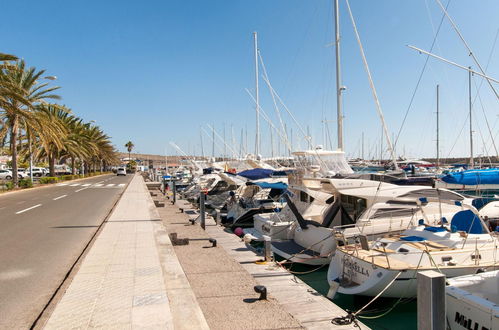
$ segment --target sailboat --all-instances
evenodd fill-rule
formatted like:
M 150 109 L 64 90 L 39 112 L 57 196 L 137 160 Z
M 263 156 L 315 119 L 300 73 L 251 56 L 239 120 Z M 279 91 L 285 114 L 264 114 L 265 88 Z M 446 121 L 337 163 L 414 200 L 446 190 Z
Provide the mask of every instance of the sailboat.
M 379 238 L 373 241 L 361 240 L 361 243 L 356 243 L 338 246 L 328 270 L 328 281 L 331 287 L 337 288 L 337 293 L 371 296 L 380 295 L 384 297 L 408 298 L 416 296 L 417 286 L 417 273 L 426 270 L 433 270 L 441 272 L 450 278 L 463 275 L 474 274 L 480 271 L 497 269 L 499 265 L 499 239 L 489 231 L 487 227 L 474 207 L 460 202 L 454 203 L 463 209 L 456 213 L 450 221 L 442 219 L 441 224 L 437 226 L 426 224 L 423 220 L 417 227 L 412 227 L 398 234 Z

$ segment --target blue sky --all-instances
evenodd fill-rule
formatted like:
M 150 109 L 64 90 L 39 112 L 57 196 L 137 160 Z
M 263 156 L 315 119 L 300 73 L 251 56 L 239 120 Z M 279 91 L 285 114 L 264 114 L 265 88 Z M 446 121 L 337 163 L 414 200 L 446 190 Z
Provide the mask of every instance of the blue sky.
M 336 146 L 336 114 L 334 84 L 334 62 L 332 2 L 323 0 L 288 0 L 146 1 L 31 1 L 2 1 L 2 52 L 15 54 L 34 66 L 56 76 L 63 102 L 87 121 L 94 120 L 111 136 L 119 150 L 131 139 L 140 153 L 175 154 L 168 142 L 173 141 L 190 154 L 200 154 L 200 126 L 209 131 L 207 124 L 213 125 L 221 136 L 225 127 L 226 142 L 239 148 L 241 133 L 248 136 L 248 150 L 254 152 L 255 120 L 254 104 L 245 89 L 254 92 L 253 31 L 258 31 L 260 48 L 272 85 L 305 130 L 309 130 L 315 144 L 324 144 L 324 117 L 328 122 L 333 146 Z M 406 47 L 410 44 L 428 50 L 442 14 L 435 0 L 398 1 L 394 0 L 350 0 L 389 129 L 393 136 L 398 132 L 426 57 Z M 435 85 L 441 84 L 441 156 L 463 156 L 469 153 L 467 72 L 431 58 L 398 143 L 397 154 L 412 157 L 435 155 Z M 345 150 L 349 156 L 359 156 L 362 131 L 365 136 L 365 158 L 379 153 L 381 127 L 344 0 L 340 3 L 341 11 L 343 84 L 348 87 L 344 97 Z M 450 13 L 482 65 L 492 77 L 499 78 L 499 45 L 490 53 L 499 27 L 499 2 L 495 0 L 472 1 L 452 0 L 449 6 Z M 475 154 L 494 154 L 483 113 L 499 143 L 498 101 L 484 82 L 474 105 Z M 448 21 L 444 20 L 433 52 L 463 65 L 476 67 Z M 275 125 L 279 125 L 268 89 L 260 80 L 261 106 L 268 113 Z M 293 147 L 297 149 L 306 147 L 304 137 L 288 115 L 282 114 L 288 130 L 293 132 Z M 272 153 L 269 124 L 262 120 L 262 154 L 267 157 Z M 211 139 L 203 132 L 205 154 L 211 154 Z M 274 134 L 274 154 L 284 150 Z M 473 98 L 482 80 L 473 77 Z M 222 147 L 216 147 L 216 155 L 223 153 Z

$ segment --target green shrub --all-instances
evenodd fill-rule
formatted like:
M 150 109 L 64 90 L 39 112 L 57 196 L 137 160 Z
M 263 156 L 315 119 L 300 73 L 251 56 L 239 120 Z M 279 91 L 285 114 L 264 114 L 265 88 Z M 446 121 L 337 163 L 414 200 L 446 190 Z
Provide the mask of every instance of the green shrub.
M 11 190 L 15 187 L 14 186 L 12 182 L 6 182 L 5 185 L 5 189 L 7 190 Z
M 47 184 L 54 183 L 58 182 L 58 178 L 56 177 L 41 177 L 40 180 L 40 184 Z
M 33 187 L 33 184 L 30 178 L 25 178 L 27 179 L 23 179 L 19 181 L 19 187 L 22 188 L 29 188 Z
M 70 180 L 73 180 L 78 178 L 81 176 L 75 175 L 64 175 L 59 178 L 64 181 Z

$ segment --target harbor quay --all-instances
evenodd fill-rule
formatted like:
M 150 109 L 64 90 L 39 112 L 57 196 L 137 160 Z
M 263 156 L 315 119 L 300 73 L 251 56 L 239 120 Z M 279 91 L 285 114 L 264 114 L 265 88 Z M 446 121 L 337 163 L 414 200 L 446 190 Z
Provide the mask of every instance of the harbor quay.
M 342 326 L 331 324 L 333 317 L 344 316 L 346 312 L 318 293 L 303 282 L 273 262 L 262 262 L 262 256 L 247 248 L 241 239 L 217 225 L 212 218 L 208 218 L 205 231 L 198 225 L 192 225 L 190 220 L 197 215 L 187 202 L 180 200 L 174 204 L 158 190 L 149 190 L 141 175 L 135 175 L 74 273 L 71 281 L 54 304 L 51 314 L 35 327 L 41 329 L 232 329 L 354 329 L 354 324 Z M 176 240 L 189 238 L 189 244 L 173 246 L 171 238 L 173 233 Z M 254 289 L 266 288 L 266 298 Z M 363 330 L 369 328 L 358 323 Z

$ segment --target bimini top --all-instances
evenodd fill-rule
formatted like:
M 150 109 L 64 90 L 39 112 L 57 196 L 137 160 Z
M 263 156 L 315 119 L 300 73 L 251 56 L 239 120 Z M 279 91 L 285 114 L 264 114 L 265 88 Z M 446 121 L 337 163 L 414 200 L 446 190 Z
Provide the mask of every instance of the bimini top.
M 318 166 L 320 172 L 325 176 L 329 176 L 339 174 L 345 175 L 354 173 L 352 169 L 345 158 L 345 153 L 339 149 L 335 151 L 322 149 L 319 145 L 317 148 L 308 150 L 292 152 L 293 156 L 298 160 L 298 164 L 305 167 L 314 166 Z
M 452 173 L 445 176 L 440 179 L 445 182 L 450 184 L 471 185 L 497 184 L 499 184 L 499 169 L 494 169 L 469 170 L 456 173 Z

